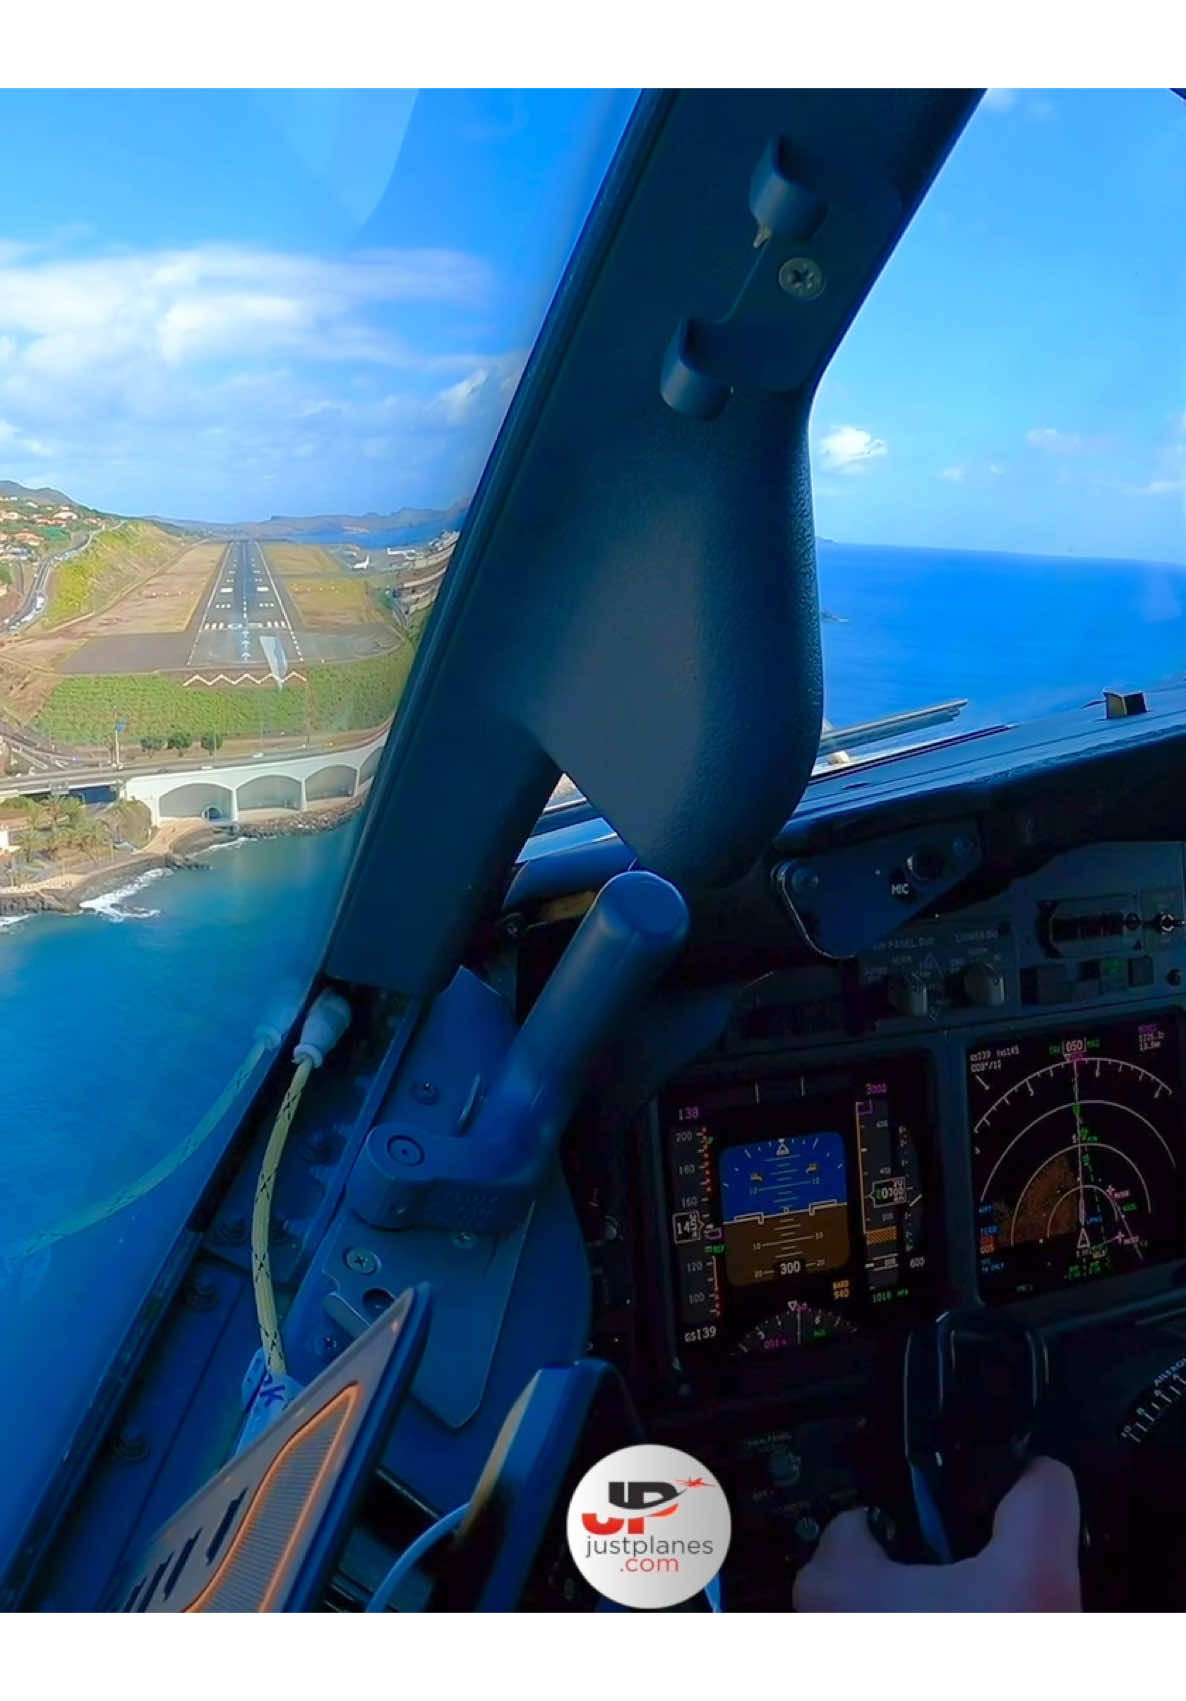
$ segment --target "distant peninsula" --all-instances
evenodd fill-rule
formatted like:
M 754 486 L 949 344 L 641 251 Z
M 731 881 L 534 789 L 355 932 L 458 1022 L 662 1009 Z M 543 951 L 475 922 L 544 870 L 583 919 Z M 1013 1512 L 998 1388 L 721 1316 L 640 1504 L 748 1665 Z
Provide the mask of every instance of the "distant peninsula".
M 153 523 L 172 531 L 216 537 L 248 538 L 258 542 L 353 542 L 364 546 L 373 541 L 395 539 L 414 541 L 414 537 L 459 529 L 470 507 L 468 498 L 440 509 L 405 507 L 389 513 L 368 512 L 363 514 L 329 513 L 301 516 L 273 515 L 269 519 L 231 523 L 170 519 L 153 516 Z

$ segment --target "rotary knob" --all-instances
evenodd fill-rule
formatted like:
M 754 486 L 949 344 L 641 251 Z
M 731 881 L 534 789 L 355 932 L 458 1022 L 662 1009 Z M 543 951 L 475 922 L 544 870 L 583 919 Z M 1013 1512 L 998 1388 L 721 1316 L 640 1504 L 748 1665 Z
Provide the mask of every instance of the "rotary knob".
M 895 1012 L 901 1016 L 921 1018 L 928 1014 L 929 1004 L 929 985 L 923 978 L 915 974 L 891 976 L 887 986 L 888 1000 Z
M 975 961 L 964 970 L 962 980 L 964 994 L 972 1004 L 993 1007 L 1003 1005 L 1006 1000 L 1006 988 L 1004 976 L 999 968 L 991 962 Z

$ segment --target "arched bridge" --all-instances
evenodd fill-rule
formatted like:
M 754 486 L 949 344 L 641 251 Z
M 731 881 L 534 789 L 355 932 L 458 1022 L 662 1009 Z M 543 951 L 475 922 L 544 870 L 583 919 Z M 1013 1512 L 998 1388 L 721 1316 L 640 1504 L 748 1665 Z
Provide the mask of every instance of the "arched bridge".
M 211 763 L 200 768 L 152 774 L 128 774 L 120 781 L 125 796 L 147 804 L 154 826 L 167 819 L 200 817 L 213 821 L 236 822 L 242 813 L 257 810 L 306 810 L 328 801 L 353 797 L 370 783 L 377 768 L 384 741 L 384 735 L 359 748 L 309 754 L 272 753 L 241 764 Z

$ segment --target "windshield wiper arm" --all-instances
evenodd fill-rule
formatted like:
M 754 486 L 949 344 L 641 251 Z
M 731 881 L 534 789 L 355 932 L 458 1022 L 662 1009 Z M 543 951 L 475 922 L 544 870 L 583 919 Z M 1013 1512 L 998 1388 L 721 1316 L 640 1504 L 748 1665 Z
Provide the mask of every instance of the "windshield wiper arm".
M 818 754 L 824 756 L 840 750 L 847 750 L 905 735 L 956 719 L 967 706 L 969 700 L 954 700 L 838 729 L 826 724 L 819 741 Z

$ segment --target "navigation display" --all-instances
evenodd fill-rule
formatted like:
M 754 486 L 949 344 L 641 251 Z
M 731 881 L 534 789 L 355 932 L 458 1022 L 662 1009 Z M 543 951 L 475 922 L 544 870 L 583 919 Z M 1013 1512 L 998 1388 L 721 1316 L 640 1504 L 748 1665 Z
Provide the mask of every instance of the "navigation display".
M 908 1055 L 755 1082 L 717 1082 L 673 1093 L 661 1103 L 662 1134 L 669 1195 L 669 1235 L 675 1271 L 680 1349 L 689 1361 L 701 1355 L 765 1356 L 848 1337 L 929 1310 L 933 1297 L 925 1229 L 929 1182 L 926 1137 L 929 1087 L 926 1058 Z
M 1008 1301 L 1127 1272 L 1181 1255 L 1184 1247 L 1184 1131 L 1177 1018 L 1169 1015 L 1002 1040 L 970 1051 L 967 1059 L 981 1291 L 985 1300 Z

